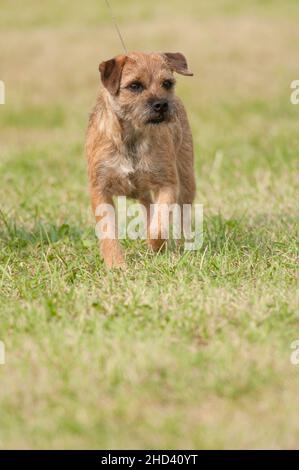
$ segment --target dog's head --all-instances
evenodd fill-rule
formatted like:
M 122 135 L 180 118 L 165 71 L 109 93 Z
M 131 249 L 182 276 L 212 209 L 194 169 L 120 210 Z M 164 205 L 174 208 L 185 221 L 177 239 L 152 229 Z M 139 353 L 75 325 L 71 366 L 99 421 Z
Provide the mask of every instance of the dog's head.
M 181 53 L 153 53 L 147 54 L 138 52 L 125 55 L 120 55 L 110 60 L 101 63 L 99 67 L 102 82 L 109 94 L 110 101 L 115 111 L 122 119 L 130 122 L 135 127 L 142 127 L 149 124 L 156 125 L 172 120 L 176 112 L 174 100 L 174 96 L 175 80 L 172 72 L 174 72 L 184 75 L 194 75 L 188 70 L 186 58 Z

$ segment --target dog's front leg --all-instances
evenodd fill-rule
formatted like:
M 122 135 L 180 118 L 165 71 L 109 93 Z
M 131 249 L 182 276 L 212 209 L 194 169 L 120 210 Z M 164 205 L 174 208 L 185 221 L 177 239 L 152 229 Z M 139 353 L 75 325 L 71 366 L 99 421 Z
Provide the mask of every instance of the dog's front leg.
M 149 237 L 148 242 L 150 246 L 154 251 L 158 251 L 164 248 L 169 237 L 170 224 L 171 216 L 171 211 L 172 205 L 177 202 L 177 196 L 178 192 L 176 186 L 167 186 L 159 189 L 155 203 L 151 208 L 151 213 L 149 233 Z
M 112 196 L 102 193 L 95 187 L 91 192 L 92 205 L 97 223 L 96 232 L 99 239 L 101 253 L 107 266 L 111 268 L 120 267 L 125 267 L 125 262 L 124 255 L 118 240 L 118 235 L 116 213 Z

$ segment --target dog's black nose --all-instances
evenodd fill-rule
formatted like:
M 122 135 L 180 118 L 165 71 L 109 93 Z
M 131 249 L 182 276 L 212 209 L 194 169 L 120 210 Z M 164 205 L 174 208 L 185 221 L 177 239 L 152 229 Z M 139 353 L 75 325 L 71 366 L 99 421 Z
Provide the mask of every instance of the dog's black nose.
M 153 106 L 154 111 L 158 113 L 164 113 L 168 111 L 168 106 L 169 108 L 168 101 L 166 100 L 158 100 L 154 102 L 152 106 Z

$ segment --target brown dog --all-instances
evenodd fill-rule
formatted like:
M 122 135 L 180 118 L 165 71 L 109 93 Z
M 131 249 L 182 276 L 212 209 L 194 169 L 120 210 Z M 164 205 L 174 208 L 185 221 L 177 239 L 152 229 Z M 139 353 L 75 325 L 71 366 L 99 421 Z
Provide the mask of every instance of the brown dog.
M 121 55 L 100 64 L 101 79 L 104 87 L 99 96 L 95 107 L 90 117 L 86 146 L 92 206 L 94 213 L 100 204 L 113 204 L 113 196 L 126 196 L 138 199 L 146 208 L 148 213 L 148 241 L 153 250 L 158 251 L 165 242 L 161 234 L 163 221 L 158 217 L 158 238 L 151 238 L 151 225 L 150 206 L 153 201 L 157 204 L 192 204 L 195 194 L 195 183 L 193 161 L 193 145 L 191 131 L 183 104 L 174 94 L 175 82 L 173 72 L 185 75 L 193 75 L 188 70 L 185 57 L 179 53 L 134 53 Z M 111 267 L 121 266 L 124 262 L 124 256 L 118 240 L 114 238 L 109 239 L 105 238 L 100 241 L 102 255 L 107 265 Z

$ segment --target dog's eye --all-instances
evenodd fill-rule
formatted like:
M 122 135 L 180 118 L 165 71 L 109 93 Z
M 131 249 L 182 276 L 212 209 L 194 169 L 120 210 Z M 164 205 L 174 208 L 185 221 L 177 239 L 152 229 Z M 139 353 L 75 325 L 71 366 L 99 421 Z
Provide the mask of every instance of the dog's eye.
M 164 80 L 162 84 L 162 87 L 166 89 L 166 90 L 170 90 L 172 87 L 173 89 L 174 83 L 172 80 Z
M 135 81 L 136 82 L 132 82 L 128 87 L 128 89 L 129 89 L 134 92 L 141 92 L 143 89 L 144 88 L 141 82 Z

